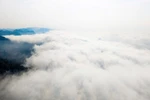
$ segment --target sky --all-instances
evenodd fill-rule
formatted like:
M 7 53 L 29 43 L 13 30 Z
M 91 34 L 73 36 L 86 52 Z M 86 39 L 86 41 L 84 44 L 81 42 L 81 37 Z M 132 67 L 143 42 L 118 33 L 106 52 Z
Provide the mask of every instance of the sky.
M 49 27 L 55 29 L 61 30 L 82 31 L 86 31 L 107 32 L 132 32 L 149 33 L 150 28 L 150 18 L 149 20 L 150 14 L 149 12 L 150 8 L 150 0 L 0 0 L 0 28 L 8 28 L 29 27 Z

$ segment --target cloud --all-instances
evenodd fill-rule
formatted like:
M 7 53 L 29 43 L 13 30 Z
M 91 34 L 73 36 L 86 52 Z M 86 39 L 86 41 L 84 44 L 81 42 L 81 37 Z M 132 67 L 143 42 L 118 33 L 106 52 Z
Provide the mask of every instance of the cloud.
M 141 47 L 141 48 L 136 47 L 136 43 L 126 43 L 118 39 L 118 40 L 113 37 L 110 39 L 105 35 L 102 36 L 101 39 L 89 39 L 71 34 L 66 32 L 53 31 L 46 34 L 25 35 L 19 36 L 9 36 L 9 39 L 13 39 L 15 41 L 26 41 L 34 43 L 37 43 L 42 40 L 42 44 L 34 46 L 34 52 L 31 57 L 27 58 L 24 66 L 33 68 L 28 72 L 18 76 L 8 76 L 1 81 L 0 86 L 0 99 L 5 100 L 68 100 L 99 100 L 103 99 L 108 100 L 149 100 L 150 86 L 150 74 L 149 76 L 150 68 L 150 53 L 149 49 Z M 124 41 L 134 40 L 132 35 L 128 34 Z M 141 45 L 144 42 L 140 41 Z
M 122 0 L 104 0 L 106 1 L 98 0 L 57 0 L 28 0 L 24 1 L 16 0 L 11 1 L 5 0 L 0 0 L 0 28 L 27 27 L 31 26 L 38 27 L 49 27 L 60 31 L 52 31 L 46 34 L 25 35 L 17 36 L 10 35 L 6 37 L 13 41 L 22 42 L 26 42 L 34 44 L 34 51 L 31 57 L 27 58 L 24 64 L 25 67 L 31 67 L 31 70 L 18 75 L 0 76 L 0 100 L 102 100 L 149 100 L 150 86 L 150 74 L 149 76 L 150 68 L 150 49 L 149 28 L 150 24 L 149 15 L 149 0 L 132 0 L 128 1 Z

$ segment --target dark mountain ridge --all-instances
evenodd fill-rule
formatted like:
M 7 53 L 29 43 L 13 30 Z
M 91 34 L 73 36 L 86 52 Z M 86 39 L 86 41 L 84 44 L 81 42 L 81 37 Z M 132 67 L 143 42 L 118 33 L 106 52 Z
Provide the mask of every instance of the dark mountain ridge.
M 45 33 L 51 30 L 48 28 L 44 28 L 32 27 L 28 27 L 30 28 L 26 28 L 12 29 L 0 29 L 0 35 L 21 35 L 30 34 L 28 35 L 32 34 L 41 33 Z

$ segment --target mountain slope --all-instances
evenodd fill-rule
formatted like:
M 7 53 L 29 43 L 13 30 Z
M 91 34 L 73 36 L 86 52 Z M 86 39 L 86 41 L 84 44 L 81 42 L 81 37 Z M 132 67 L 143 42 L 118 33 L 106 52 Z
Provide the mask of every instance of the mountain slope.
M 28 69 L 21 65 L 24 63 L 25 59 L 31 55 L 33 44 L 26 43 L 22 42 L 19 43 L 10 41 L 10 40 L 2 36 L 0 36 L 0 74 L 9 74 L 18 73 L 22 71 L 26 71 Z

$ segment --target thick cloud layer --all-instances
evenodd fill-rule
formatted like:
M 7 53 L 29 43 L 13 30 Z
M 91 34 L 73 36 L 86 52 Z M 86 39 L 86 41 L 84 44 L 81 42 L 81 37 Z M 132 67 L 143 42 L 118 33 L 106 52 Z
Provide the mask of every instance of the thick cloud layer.
M 127 37 L 129 38 L 123 38 L 118 39 L 114 36 L 109 39 L 104 36 L 100 38 L 94 40 L 76 36 L 62 32 L 58 32 L 54 31 L 46 34 L 42 34 L 19 36 L 6 36 L 15 41 L 24 41 L 32 43 L 41 43 L 41 45 L 34 45 L 34 52 L 31 57 L 26 59 L 24 66 L 33 68 L 30 71 L 19 76 L 8 76 L 1 81 L 0 86 L 0 100 L 150 100 L 150 73 L 150 54 L 149 47 L 143 46 L 144 42 L 141 42 L 144 40 L 140 40 L 136 43 L 133 36 L 128 34 Z M 137 44 L 140 43 L 140 46 Z M 147 37 L 143 37 L 144 39 Z

